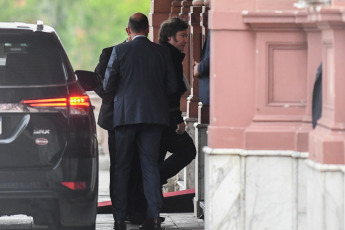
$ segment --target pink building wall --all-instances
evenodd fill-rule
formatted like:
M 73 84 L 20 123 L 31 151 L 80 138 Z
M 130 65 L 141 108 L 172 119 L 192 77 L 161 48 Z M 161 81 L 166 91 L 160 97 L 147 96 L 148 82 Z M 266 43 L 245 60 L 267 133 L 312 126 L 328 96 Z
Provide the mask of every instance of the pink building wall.
M 274 229 L 272 220 L 285 225 L 281 229 L 344 229 L 345 197 L 345 166 L 345 76 L 345 5 L 344 0 L 333 1 L 328 5 L 298 9 L 294 4 L 303 0 L 179 0 L 167 1 L 152 0 L 153 7 L 151 12 L 152 34 L 156 34 L 161 21 L 171 15 L 179 15 L 189 20 L 191 33 L 185 71 L 193 89 L 185 100 L 186 106 L 187 118 L 198 118 L 195 129 L 199 160 L 196 164 L 196 182 L 196 201 L 206 200 L 206 229 Z M 194 61 L 200 59 L 201 45 L 207 32 L 211 33 L 210 109 L 198 103 L 198 79 L 193 77 L 191 72 Z M 323 113 L 315 130 L 312 129 L 311 119 L 313 87 L 317 68 L 323 62 Z M 204 137 L 207 146 L 203 152 L 200 142 Z M 263 228 L 251 228 L 254 222 Z M 276 208 L 282 207 L 281 211 L 274 212 Z M 205 157 L 205 163 L 201 163 L 201 157 Z M 223 204 L 220 208 L 215 204 Z M 190 123 L 196 120 L 186 120 Z
M 151 39 L 156 41 L 159 27 L 162 21 L 171 16 L 179 16 L 189 20 L 191 27 L 191 37 L 184 65 L 185 73 L 193 89 L 184 105 L 188 117 L 198 117 L 198 80 L 193 78 L 192 71 L 194 60 L 199 60 L 201 46 L 207 31 L 211 31 L 211 71 L 210 75 L 211 89 L 210 117 L 208 131 L 208 146 L 212 148 L 231 148 L 280 150 L 312 151 L 310 158 L 320 162 L 344 163 L 344 153 L 339 153 L 335 158 L 333 152 L 345 152 L 342 141 L 343 136 L 338 131 L 343 129 L 345 106 L 342 100 L 342 66 L 343 54 L 336 50 L 343 50 L 343 25 L 342 12 L 336 9 L 344 7 L 344 1 L 333 1 L 333 5 L 319 12 L 312 8 L 300 10 L 293 6 L 297 0 L 220 0 L 214 1 L 192 0 L 156 1 L 152 0 L 150 17 L 151 25 Z M 319 127 L 312 133 L 311 138 L 314 142 L 309 145 L 308 141 L 311 128 L 311 95 L 317 67 L 321 61 L 325 62 L 324 80 L 324 113 L 320 122 L 323 128 Z M 210 1 L 210 11 L 204 9 Z M 330 130 L 332 134 L 325 134 Z
M 343 23 L 340 13 L 334 5 L 318 12 L 314 9 L 299 10 L 293 6 L 296 1 L 290 0 L 271 1 L 267 0 L 247 1 L 225 0 L 227 1 L 212 1 L 209 19 L 209 28 L 212 32 L 211 53 L 211 102 L 209 136 L 209 147 L 216 148 L 236 148 L 265 150 L 280 150 L 311 151 L 310 158 L 321 163 L 344 163 L 344 148 L 343 137 L 344 111 L 343 94 L 341 88 L 343 81 L 341 77 L 344 71 L 342 67 L 343 53 L 335 50 L 343 50 Z M 317 130 L 313 131 L 311 137 L 312 144 L 308 144 L 309 134 L 311 130 L 311 113 L 312 91 L 317 67 L 322 60 L 325 64 L 324 71 L 324 99 L 323 116 L 319 123 Z M 335 5 L 341 5 L 338 1 Z

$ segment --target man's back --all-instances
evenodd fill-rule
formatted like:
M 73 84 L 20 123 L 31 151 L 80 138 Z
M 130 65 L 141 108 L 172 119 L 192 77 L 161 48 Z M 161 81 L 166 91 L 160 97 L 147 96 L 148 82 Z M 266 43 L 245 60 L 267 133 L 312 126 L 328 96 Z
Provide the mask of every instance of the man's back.
M 132 42 L 121 44 L 115 47 L 115 53 L 116 57 L 113 63 L 114 69 L 119 71 L 114 75 L 117 78 L 112 79 L 115 90 L 114 109 L 114 113 L 117 114 L 114 118 L 114 126 L 145 123 L 150 124 L 169 124 L 167 94 L 173 93 L 176 89 L 176 84 L 168 50 L 161 46 L 148 40 L 146 37 L 137 37 Z M 120 65 L 120 69 L 115 67 Z

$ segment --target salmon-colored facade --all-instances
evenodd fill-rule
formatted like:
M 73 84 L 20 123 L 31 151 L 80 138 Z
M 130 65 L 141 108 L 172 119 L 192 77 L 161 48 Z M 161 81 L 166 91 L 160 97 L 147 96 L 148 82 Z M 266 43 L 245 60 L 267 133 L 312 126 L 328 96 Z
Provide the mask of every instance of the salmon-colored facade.
M 195 203 L 196 215 L 205 212 L 205 229 L 344 229 L 344 207 L 345 119 L 345 64 L 345 16 L 344 11 L 345 1 L 281 0 L 214 0 L 209 1 L 197 0 L 193 1 L 183 0 L 166 1 L 152 0 L 151 17 L 151 38 L 155 40 L 160 23 L 168 17 L 178 15 L 188 20 L 190 25 L 190 41 L 185 62 L 185 75 L 189 78 L 192 89 L 185 99 L 186 122 L 194 122 L 193 118 L 199 118 L 194 125 L 195 141 L 198 148 L 198 157 L 195 164 L 196 169 L 195 180 L 196 194 Z M 200 60 L 201 47 L 208 31 L 211 35 L 210 107 L 204 106 L 199 102 L 198 79 L 192 76 L 193 63 Z M 314 131 L 311 124 L 313 87 L 317 68 L 323 62 L 322 83 L 322 115 Z
M 150 39 L 156 42 L 160 24 L 170 16 L 180 16 L 187 20 L 190 26 L 190 35 L 184 62 L 184 72 L 191 86 L 191 90 L 184 95 L 181 102 L 189 133 L 193 136 L 198 152 L 197 158 L 185 173 L 185 188 L 196 188 L 194 203 L 196 217 L 205 215 L 205 229 L 219 230 L 238 229 L 248 230 L 273 229 L 345 229 L 345 93 L 345 9 L 345 0 L 171 0 L 151 0 L 150 26 Z M 201 48 L 208 33 L 211 33 L 210 90 L 210 106 L 200 103 L 198 78 L 193 77 L 193 61 L 200 61 Z M 312 98 L 316 72 L 321 62 L 323 63 L 322 80 L 322 115 L 315 129 L 312 128 Z

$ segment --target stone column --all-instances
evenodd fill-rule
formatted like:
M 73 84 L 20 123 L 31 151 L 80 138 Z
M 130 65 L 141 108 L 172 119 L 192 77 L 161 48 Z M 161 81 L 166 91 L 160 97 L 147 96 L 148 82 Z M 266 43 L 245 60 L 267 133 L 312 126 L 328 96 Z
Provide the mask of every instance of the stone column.
M 190 48 L 190 53 L 191 57 L 190 64 L 190 71 L 191 93 L 187 99 L 187 117 L 192 118 L 197 118 L 198 114 L 198 104 L 200 100 L 199 97 L 199 84 L 198 80 L 193 78 L 193 69 L 194 61 L 200 61 L 200 55 L 202 47 L 202 29 L 200 23 L 200 15 L 202 11 L 202 7 L 203 1 L 193 1 L 193 6 L 191 7 L 191 11 L 189 15 L 190 30 L 190 39 L 192 42 Z
M 310 133 L 309 142 L 309 160 L 307 161 L 308 169 L 308 178 L 307 209 L 308 217 L 307 222 L 309 230 L 344 229 L 344 220 L 345 200 L 344 195 L 345 165 L 345 92 L 343 87 L 345 84 L 345 67 L 343 63 L 345 56 L 345 33 L 344 8 L 330 7 L 326 7 L 316 13 L 311 13 L 322 33 L 322 40 L 320 43 L 322 51 L 322 61 L 323 65 L 322 78 L 322 115 L 315 129 Z
M 191 86 L 191 68 L 192 68 L 190 63 L 191 63 L 192 58 L 190 54 L 190 45 L 192 42 L 191 37 L 184 50 L 186 55 L 184 60 L 183 63 L 184 73 L 188 82 Z M 180 12 L 178 16 L 184 19 L 188 22 L 189 20 L 189 16 L 190 8 L 192 4 L 192 0 L 182 0 L 181 5 Z M 187 112 L 187 98 L 189 94 L 190 96 L 190 91 L 187 91 L 183 96 L 182 94 L 181 103 L 181 111 L 186 112 Z
M 165 20 L 169 18 L 169 15 L 171 10 L 172 0 L 162 1 L 156 0 L 152 0 L 151 3 L 151 9 L 149 14 L 150 30 L 149 36 L 151 41 L 158 42 L 158 33 L 161 23 Z
M 197 156 L 195 161 L 196 165 L 195 170 L 195 186 L 194 209 L 194 215 L 198 217 L 203 216 L 205 208 L 204 200 L 205 198 L 205 190 L 204 175 L 205 159 L 203 151 L 202 152 L 203 147 L 207 146 L 207 129 L 209 121 L 209 105 L 204 105 L 200 102 L 198 102 L 198 121 L 194 124 L 195 130 L 195 143 L 197 150 Z M 195 23 L 193 27 L 193 39 L 195 44 L 193 46 L 193 63 L 194 65 L 194 60 L 199 62 L 200 60 L 201 50 L 206 38 L 208 30 L 208 8 L 205 4 L 205 0 L 193 0 L 193 10 L 194 14 L 200 13 L 199 25 Z M 192 97 L 199 99 L 199 90 L 194 90 L 198 85 L 199 78 L 193 78 L 192 74 L 193 89 L 193 93 Z
M 310 134 L 310 159 L 316 162 L 326 164 L 345 164 L 345 91 L 341 85 L 345 85 L 345 67 L 342 61 L 345 57 L 343 50 L 345 50 L 345 22 L 339 18 L 339 21 L 324 21 L 318 22 L 322 31 L 322 60 L 323 64 L 322 81 L 322 115 L 315 130 Z M 345 15 L 338 10 L 325 9 L 320 13 L 323 15 L 343 16 Z
M 205 44 L 205 42 L 208 32 L 208 17 L 209 5 L 208 7 L 209 2 L 206 0 L 204 2 L 204 6 L 202 7 L 202 11 L 200 19 L 200 24 L 202 28 L 202 44 Z M 209 124 L 209 105 L 203 105 L 200 101 L 198 108 L 198 122 L 204 124 Z
M 181 11 L 182 4 L 182 0 L 174 0 L 173 2 L 172 0 L 171 6 L 171 10 L 170 17 L 178 17 Z
M 205 148 L 205 229 L 275 229 L 277 225 L 281 229 L 303 229 L 306 217 L 306 204 L 298 196 L 305 193 L 305 159 L 308 155 L 305 151 L 306 144 L 301 144 L 306 138 L 298 133 L 301 125 L 305 123 L 308 100 L 308 83 L 307 66 L 308 48 L 306 34 L 301 25 L 297 25 L 291 1 L 248 0 L 238 1 L 234 0 L 220 1 L 212 1 L 212 7 L 209 16 L 209 26 L 211 33 L 210 116 L 210 124 L 208 128 L 208 148 Z

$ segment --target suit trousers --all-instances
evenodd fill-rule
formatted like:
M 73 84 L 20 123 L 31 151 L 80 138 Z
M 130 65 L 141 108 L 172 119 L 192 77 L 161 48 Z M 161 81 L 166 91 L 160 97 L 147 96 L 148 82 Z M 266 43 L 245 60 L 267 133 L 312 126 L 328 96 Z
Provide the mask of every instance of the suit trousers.
M 127 208 L 127 195 L 130 175 L 133 163 L 135 152 L 137 151 L 140 159 L 140 163 L 142 170 L 142 176 L 144 192 L 148 206 L 146 212 L 146 218 L 158 218 L 162 204 L 159 169 L 158 164 L 159 150 L 163 127 L 162 125 L 154 124 L 135 124 L 133 125 L 125 125 L 116 127 L 115 130 L 116 152 L 114 162 L 114 167 L 112 170 L 112 192 L 113 213 L 115 221 L 124 221 L 126 216 Z
M 114 130 L 108 130 L 108 145 L 110 160 L 110 184 L 109 186 L 110 196 L 113 203 L 112 195 L 113 193 L 113 185 L 114 187 L 113 178 L 113 173 L 112 173 L 114 169 L 115 161 L 115 157 L 116 151 L 115 146 L 116 148 L 115 141 L 115 134 Z M 113 214 L 115 210 L 113 208 L 112 210 Z
M 130 175 L 130 182 L 128 188 L 127 198 L 128 206 L 127 213 L 131 214 L 134 213 L 145 213 L 147 208 L 145 197 L 142 191 L 142 183 L 141 174 L 140 159 L 136 150 L 133 162 L 132 169 Z M 108 144 L 110 159 L 110 184 L 109 189 L 112 202 L 114 202 L 112 196 L 114 187 L 113 178 L 113 171 L 115 163 L 116 146 L 115 145 L 115 130 L 108 130 Z M 114 214 L 116 210 L 112 209 L 112 213 Z
M 178 127 L 171 126 L 169 127 L 164 127 L 161 143 L 159 160 L 160 164 L 160 170 L 161 184 L 165 184 L 168 179 L 174 176 L 181 170 L 185 167 L 195 158 L 196 154 L 196 149 L 194 143 L 192 139 L 186 131 L 182 134 L 177 134 L 175 130 Z M 165 159 L 168 150 L 172 155 Z

